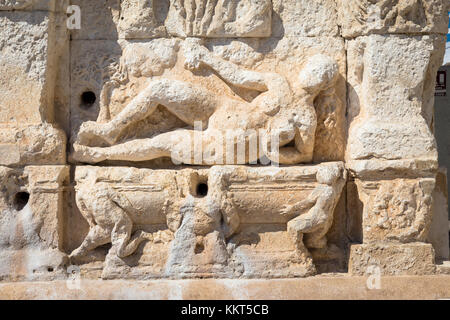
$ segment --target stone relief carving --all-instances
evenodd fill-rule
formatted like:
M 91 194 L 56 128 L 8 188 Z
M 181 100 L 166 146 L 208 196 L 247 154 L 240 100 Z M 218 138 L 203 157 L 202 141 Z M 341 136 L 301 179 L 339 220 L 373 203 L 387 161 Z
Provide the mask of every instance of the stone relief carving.
M 270 0 L 243 0 L 237 1 L 215 0 L 191 0 L 187 1 L 171 0 L 168 16 L 166 22 L 167 29 L 170 34 L 183 37 L 191 37 L 195 36 L 204 37 L 270 37 L 271 29 L 272 4 Z
M 409 32 L 413 33 L 418 31 L 425 32 L 445 32 L 447 25 L 443 14 L 439 15 L 434 14 L 437 12 L 446 13 L 446 6 L 442 1 L 434 0 L 427 1 L 415 0 L 407 0 L 403 1 L 391 0 L 373 1 L 375 0 L 357 0 L 353 1 L 339 0 L 338 5 L 341 9 L 339 18 L 344 27 L 343 35 L 349 37 L 363 33 L 375 32 L 378 33 L 385 32 L 398 33 Z
M 289 221 L 287 225 L 288 231 L 296 242 L 301 242 L 305 233 L 305 243 L 307 247 L 321 249 L 325 248 L 327 244 L 326 234 L 329 230 L 333 221 L 333 213 L 342 191 L 344 184 L 346 178 L 342 179 L 342 173 L 340 167 L 324 167 L 317 170 L 316 179 L 319 184 L 306 199 L 292 205 L 288 205 L 283 208 L 282 214 L 297 216 Z M 306 214 L 301 215 L 302 210 L 308 210 Z
M 137 1 L 125 0 L 121 2 L 121 13 L 117 27 L 120 39 L 121 38 L 133 39 L 157 37 L 166 35 L 166 30 L 164 26 L 158 22 L 156 18 L 154 0 Z
M 446 246 L 432 231 L 433 212 L 443 212 L 444 194 L 440 193 L 439 209 L 433 199 L 436 193 L 437 152 L 433 132 L 433 81 L 444 50 L 443 34 L 447 32 L 446 3 L 441 0 L 422 1 L 322 0 L 142 0 L 70 1 L 83 9 L 82 30 L 65 30 L 63 2 L 32 0 L 0 0 L 0 147 L 0 279 L 26 280 L 66 278 L 64 268 L 72 263 L 80 267 L 84 277 L 109 279 L 208 278 L 271 278 L 304 277 L 323 272 L 347 272 L 351 275 L 365 275 L 370 265 L 379 265 L 385 275 L 438 273 L 433 246 Z M 448 259 L 448 250 L 440 250 L 440 259 Z M 449 233 L 433 220 L 441 235 Z M 65 132 L 70 138 L 67 152 Z
M 94 163 L 109 160 L 143 161 L 164 157 L 171 157 L 180 162 L 191 164 L 195 162 L 195 152 L 186 156 L 182 153 L 191 149 L 191 142 L 197 137 L 194 130 L 180 129 L 158 135 L 150 139 L 131 141 L 113 146 L 101 148 L 88 146 L 91 140 L 103 140 L 111 146 L 123 130 L 153 113 L 160 104 L 188 125 L 194 126 L 196 122 L 207 123 L 207 128 L 201 134 L 200 140 L 204 150 L 208 150 L 211 157 L 205 159 L 199 164 L 236 163 L 240 160 L 229 159 L 223 139 L 216 139 L 218 134 L 232 142 L 248 139 L 258 139 L 256 130 L 263 130 L 268 140 L 265 146 L 277 143 L 281 147 L 277 154 L 271 154 L 269 150 L 265 150 L 262 142 L 257 140 L 257 145 L 263 148 L 253 155 L 247 155 L 242 163 L 255 162 L 262 155 L 283 164 L 292 164 L 312 161 L 317 117 L 314 108 L 314 99 L 322 92 L 333 91 L 337 76 L 337 66 L 335 61 L 327 56 L 319 55 L 311 57 L 292 89 L 286 79 L 279 74 L 255 72 L 240 68 L 236 65 L 213 55 L 196 39 L 186 39 L 182 44 L 185 68 L 196 70 L 202 67 L 211 68 L 226 82 L 234 86 L 260 92 L 258 96 L 250 102 L 219 96 L 208 89 L 177 80 L 161 79 L 151 80 L 144 90 L 135 98 L 115 117 L 106 123 L 96 122 L 87 122 L 82 124 L 75 143 L 72 157 L 78 161 Z M 253 136 L 246 138 L 249 130 L 253 130 Z M 280 140 L 276 142 L 269 139 L 274 136 Z M 287 146 L 292 141 L 296 147 Z M 100 116 L 108 112 L 101 111 Z M 230 131 L 235 136 L 229 136 Z
M 146 169 L 78 167 L 76 174 L 77 188 L 76 198 L 78 207 L 89 224 L 89 232 L 81 245 L 70 254 L 71 262 L 82 261 L 96 248 L 107 243 L 112 243 L 105 261 L 104 277 L 130 276 L 127 265 L 141 242 L 145 241 L 148 248 L 158 246 L 165 252 L 161 267 L 151 270 L 152 276 L 184 277 L 207 276 L 219 277 L 236 276 L 252 277 L 272 263 L 279 264 L 281 269 L 275 274 L 266 273 L 267 278 L 285 275 L 307 276 L 316 272 L 308 249 L 327 249 L 326 234 L 331 226 L 333 216 L 346 176 L 341 163 L 330 163 L 325 165 L 297 168 L 270 168 L 259 170 L 228 166 L 214 166 L 209 169 L 191 169 L 156 171 Z M 287 252 L 280 255 L 274 250 L 275 260 L 262 261 L 258 254 L 264 247 L 258 249 L 253 262 L 245 261 L 244 256 L 250 256 L 256 253 L 246 246 L 252 237 L 262 237 L 266 233 L 283 235 Z M 308 195 L 305 199 L 290 206 L 297 217 L 290 221 L 292 215 L 285 211 L 275 216 L 268 210 L 262 211 L 258 210 L 258 201 L 270 194 L 275 195 L 270 206 L 274 208 L 284 203 L 284 196 L 294 201 Z M 265 230 L 265 225 L 270 222 L 279 226 L 272 230 Z M 133 277 L 145 277 L 147 273 L 135 271 Z M 295 261 L 296 267 L 288 265 L 287 260 Z M 301 237 L 306 233 L 306 248 Z M 276 183 L 283 177 L 282 184 Z M 251 191 L 253 196 L 245 195 Z
M 411 180 L 403 179 L 396 179 L 392 181 L 372 182 L 366 182 L 361 186 L 363 192 L 360 197 L 366 204 L 363 216 L 364 241 L 370 242 L 376 240 L 395 240 L 404 243 L 416 241 L 426 241 L 432 217 L 431 213 L 432 193 L 434 188 L 435 180 L 431 178 Z

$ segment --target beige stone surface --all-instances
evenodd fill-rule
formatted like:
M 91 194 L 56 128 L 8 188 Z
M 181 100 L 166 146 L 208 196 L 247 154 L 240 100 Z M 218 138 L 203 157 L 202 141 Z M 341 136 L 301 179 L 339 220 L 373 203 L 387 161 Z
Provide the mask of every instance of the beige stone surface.
M 369 289 L 367 285 L 369 278 L 361 276 L 332 276 L 328 275 L 299 279 L 249 280 L 225 279 L 173 280 L 137 281 L 113 280 L 106 281 L 90 280 L 82 280 L 80 284 L 80 290 L 67 290 L 67 281 L 0 283 L 0 299 L 102 299 L 119 300 L 123 299 L 154 300 L 159 299 L 182 300 L 202 300 L 206 299 L 221 300 L 241 300 L 245 299 L 278 300 L 286 299 L 293 300 L 335 299 L 339 300 L 356 299 L 371 300 L 388 299 L 429 300 L 446 299 L 450 298 L 449 275 L 429 276 L 381 276 L 380 289 Z
M 433 196 L 433 216 L 429 234 L 429 242 L 432 243 L 436 253 L 436 259 L 439 261 L 446 260 L 450 260 L 450 252 L 449 238 L 450 228 L 448 212 L 448 200 L 447 177 L 447 170 L 444 168 L 440 168 L 436 178 L 436 184 Z
M 0 0 L 0 11 L 20 10 L 23 11 L 56 11 L 60 12 L 64 10 L 68 4 L 68 0 Z
M 156 170 L 147 169 L 78 167 L 75 173 L 77 206 L 90 225 L 89 232 L 81 245 L 70 254 L 73 263 L 82 264 L 96 259 L 93 249 L 110 242 L 112 246 L 106 257 L 102 277 L 107 278 L 137 278 L 141 279 L 164 277 L 176 278 L 205 277 L 279 277 L 306 276 L 316 273 L 308 248 L 326 251 L 332 249 L 327 244 L 326 235 L 332 224 L 334 211 L 340 196 L 346 176 L 341 163 L 330 163 L 317 166 L 290 168 L 249 168 L 242 166 L 214 166 L 210 169 Z M 145 247 L 138 245 L 147 239 Z
M 359 197 L 364 206 L 362 226 L 363 234 L 363 242 L 367 243 L 381 241 L 392 241 L 404 243 L 414 241 L 426 241 L 431 224 L 432 216 L 432 197 L 435 185 L 435 178 L 397 179 L 377 181 L 356 181 Z
M 374 275 L 378 274 L 383 275 L 421 275 L 432 274 L 436 273 L 435 254 L 432 244 L 420 243 L 396 244 L 384 243 L 353 245 L 351 247 L 349 266 L 349 273 L 352 275 Z
M 449 6 L 445 0 L 337 0 L 95 0 L 0 0 L 0 261 L 0 281 L 54 281 L 55 287 L 48 291 L 51 282 L 0 284 L 0 297 L 39 298 L 44 290 L 68 298 L 97 298 L 102 287 L 108 298 L 155 298 L 248 297 L 441 298 L 447 296 L 442 278 L 424 275 L 448 273 L 449 248 L 446 183 L 439 169 L 433 128 L 434 80 L 443 56 Z M 86 281 L 86 291 L 68 292 L 61 283 L 77 270 Z M 378 270 L 383 278 L 380 292 L 359 286 Z M 80 6 L 80 29 L 68 23 L 68 5 Z M 428 280 L 438 288 L 427 287 L 419 295 L 405 289 L 407 279 L 417 286 Z M 257 282 L 257 278 L 307 278 L 312 279 Z M 181 282 L 156 279 L 205 279 Z M 389 277 L 385 275 L 422 275 L 422 277 Z M 312 277 L 327 272 L 334 276 Z
M 447 35 L 448 23 L 448 17 L 446 17 L 448 6 L 448 2 L 439 0 L 429 0 L 425 1 L 415 0 L 383 0 L 379 1 L 363 0 L 338 0 L 337 3 L 339 14 L 339 23 L 342 27 L 342 35 L 347 38 L 352 38 L 364 35 L 373 34 L 417 34 L 421 33 L 426 34 L 431 33 Z
M 28 166 L 23 169 L 14 169 L 0 166 L 0 176 L 2 188 L 0 195 L 0 208 L 1 212 L 0 227 L 0 279 L 5 280 L 22 280 L 51 279 L 65 274 L 64 267 L 68 260 L 66 255 L 62 252 L 64 216 L 62 211 L 64 199 L 64 193 L 69 181 L 69 168 L 65 166 Z
M 207 141 L 217 133 L 223 136 L 238 130 L 286 130 L 285 136 L 289 136 L 288 128 L 284 129 L 283 119 L 288 120 L 287 108 L 278 112 L 277 108 L 288 102 L 293 107 L 297 123 L 302 126 L 296 147 L 305 151 L 294 162 L 308 162 L 312 155 L 315 161 L 343 159 L 345 126 L 343 101 L 341 97 L 345 97 L 344 77 L 345 69 L 343 41 L 333 38 L 323 38 L 318 42 L 311 38 L 285 38 L 278 42 L 275 48 L 271 48 L 273 41 L 259 40 L 207 41 L 204 45 L 186 41 L 155 39 L 145 44 L 121 41 L 122 55 L 119 60 L 120 49 L 115 42 L 75 43 L 72 58 L 75 76 L 72 87 L 74 97 L 73 128 L 76 132 L 80 120 L 90 120 L 98 114 L 97 124 L 87 122 L 83 125 L 81 141 L 77 143 L 78 151 L 73 160 L 96 162 L 108 159 L 134 161 L 150 160 L 161 156 L 147 156 L 133 160 L 125 155 L 129 146 L 118 144 L 114 149 L 124 151 L 118 154 L 112 149 L 89 149 L 82 146 L 106 146 L 135 137 L 144 138 L 155 136 L 155 132 L 170 131 L 153 139 L 157 144 L 159 139 L 169 139 L 182 132 L 168 133 L 178 126 L 193 126 L 196 121 L 209 122 L 210 133 L 205 132 L 204 149 L 214 148 L 214 141 Z M 324 78 L 306 90 L 307 83 L 295 76 L 303 69 L 303 75 L 315 73 L 314 67 L 323 68 L 320 72 L 326 75 L 327 65 L 334 68 L 334 62 L 324 56 L 320 62 L 317 55 L 327 56 L 337 61 L 339 74 L 334 73 L 330 83 Z M 185 100 L 173 102 L 171 96 L 159 94 L 152 97 L 149 93 L 163 87 L 185 92 L 180 98 L 189 99 L 192 94 L 210 97 L 200 104 Z M 84 110 L 79 98 L 87 88 L 95 93 L 98 99 L 88 110 Z M 145 97 L 160 102 L 157 108 L 146 106 L 141 116 L 137 111 Z M 195 59 L 197 54 L 203 59 L 193 72 L 189 69 L 185 59 Z M 219 90 L 224 93 L 216 108 L 212 90 Z M 271 89 L 244 106 L 247 100 L 251 99 L 268 84 Z M 252 56 L 257 70 L 248 70 L 246 55 Z M 88 159 L 91 152 L 106 153 L 98 159 Z M 131 148 L 147 143 L 137 141 L 128 144 Z M 329 140 L 333 147 L 320 143 L 321 139 Z M 87 68 L 98 70 L 95 74 L 83 72 Z M 111 119 L 106 124 L 102 117 L 108 113 Z M 176 103 L 191 104 L 179 110 Z M 162 152 L 169 156 L 174 149 L 168 148 Z M 242 120 L 236 121 L 234 117 L 227 118 L 231 112 Z M 264 83 L 262 88 L 250 81 L 260 81 Z M 281 138 L 280 145 L 288 142 L 290 138 Z M 312 113 L 313 99 L 316 104 L 316 114 Z M 298 64 L 300 69 L 292 70 L 292 64 Z M 183 134 L 191 135 L 192 131 L 186 130 Z M 104 103 L 103 96 L 111 97 Z M 235 76 L 229 77 L 232 72 L 237 72 Z M 327 46 L 330 41 L 335 47 Z M 271 68 L 277 64 L 277 71 Z M 205 108 L 212 111 L 203 112 Z
M 432 123 L 434 79 L 438 68 L 442 60 L 444 37 L 435 35 L 429 35 L 417 37 L 401 35 L 370 35 L 347 41 L 349 102 L 348 109 L 349 133 L 346 156 L 348 160 L 361 160 L 371 158 L 377 158 L 387 160 L 421 158 L 432 160 L 437 160 L 437 154 L 435 141 L 431 128 Z
M 64 133 L 51 124 L 54 120 L 54 83 L 56 78 L 57 66 L 61 48 L 58 44 L 58 39 L 65 35 L 57 29 L 56 24 L 59 20 L 58 14 L 44 11 L 29 12 L 11 11 L 0 11 L 0 23 L 2 32 L 0 34 L 0 99 L 2 107 L 0 113 L 0 163 L 4 165 L 61 164 L 65 163 L 65 149 L 66 141 Z

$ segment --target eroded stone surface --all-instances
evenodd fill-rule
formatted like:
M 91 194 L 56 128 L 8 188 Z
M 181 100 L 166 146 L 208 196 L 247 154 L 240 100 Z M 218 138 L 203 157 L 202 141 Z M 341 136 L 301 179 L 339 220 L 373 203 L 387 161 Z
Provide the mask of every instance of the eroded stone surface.
M 432 274 L 436 272 L 435 257 L 435 253 L 431 244 L 421 243 L 399 244 L 381 243 L 371 244 L 352 245 L 350 255 L 349 270 L 350 274 L 355 275 L 421 275 Z
M 447 34 L 448 22 L 446 16 L 448 3 L 446 1 L 436 0 L 421 1 L 419 0 L 406 0 L 402 1 L 394 0 L 383 0 L 379 1 L 365 0 L 338 0 L 337 2 L 339 13 L 339 23 L 342 27 L 342 35 L 349 38 L 375 33 L 383 34 L 396 33 L 403 34 L 434 33 Z
M 437 260 L 448 259 L 445 182 L 439 174 L 433 127 L 433 91 L 436 70 L 442 61 L 448 4 L 443 0 L 420 1 L 322 0 L 186 0 L 100 1 L 0 0 L 0 165 L 0 211 L 0 278 L 10 280 L 39 280 L 65 278 L 68 264 L 75 264 L 82 276 L 92 279 L 225 278 L 260 278 L 305 277 L 324 272 L 347 272 L 351 275 L 368 275 L 378 266 L 383 275 L 428 274 L 446 271 L 446 263 L 435 269 L 434 246 Z M 70 3 L 81 9 L 81 29 L 68 30 L 66 8 Z
M 67 256 L 62 252 L 64 216 L 62 211 L 64 199 L 64 193 L 69 181 L 69 166 L 28 166 L 23 169 L 14 169 L 0 166 L 0 176 L 2 188 L 0 195 L 0 208 L 1 212 L 0 227 L 0 277 L 4 280 L 24 280 L 49 279 L 56 277 L 65 277 L 65 267 L 68 261 Z
M 61 48 L 56 41 L 65 35 L 57 29 L 56 24 L 61 21 L 58 14 L 42 11 L 31 12 L 9 11 L 0 11 L 0 23 L 1 27 L 0 40 L 0 98 L 2 106 L 0 113 L 0 148 L 2 152 L 0 158 L 0 163 L 4 165 L 65 164 L 65 148 L 66 142 L 64 133 L 50 124 L 54 119 L 54 85 L 56 77 L 57 68 L 55 64 L 60 57 Z
M 104 278 L 134 277 L 139 278 L 172 277 L 280 277 L 307 276 L 315 273 L 315 267 L 307 248 L 327 250 L 327 233 L 331 226 L 334 212 L 346 178 L 342 163 L 330 163 L 317 166 L 290 168 L 249 168 L 241 166 L 215 166 L 210 169 L 154 170 L 147 169 L 78 167 L 75 176 L 77 187 L 76 199 L 78 207 L 90 226 L 89 232 L 81 245 L 71 253 L 72 262 L 86 261 L 92 250 L 111 241 L 112 247 L 107 254 L 103 274 Z M 279 210 L 285 199 L 289 199 L 286 209 Z M 144 247 L 139 247 L 140 242 L 148 240 Z M 306 247 L 302 242 L 305 233 Z M 135 254 L 137 248 L 140 254 Z
M 348 77 L 349 103 L 348 107 L 350 128 L 347 149 L 347 158 L 360 160 L 373 158 L 386 159 L 384 160 L 423 158 L 431 160 L 437 159 L 437 154 L 435 140 L 431 129 L 433 102 L 434 79 L 437 70 L 442 60 L 444 38 L 440 36 L 426 36 L 416 37 L 401 35 L 371 35 L 357 38 L 348 42 L 348 62 L 349 68 Z

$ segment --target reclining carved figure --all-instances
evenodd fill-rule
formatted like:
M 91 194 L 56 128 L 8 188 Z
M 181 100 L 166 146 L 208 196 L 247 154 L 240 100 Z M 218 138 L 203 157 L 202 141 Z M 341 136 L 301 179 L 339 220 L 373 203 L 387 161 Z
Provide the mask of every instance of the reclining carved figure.
M 333 90 L 338 74 L 338 67 L 334 60 L 322 54 L 311 57 L 292 88 L 284 77 L 276 73 L 263 73 L 243 69 L 233 63 L 214 56 L 198 39 L 184 39 L 182 47 L 184 52 L 186 69 L 195 70 L 206 67 L 212 69 L 227 83 L 236 87 L 257 91 L 261 93 L 250 102 L 213 92 L 205 88 L 182 81 L 161 78 L 151 79 L 145 89 L 134 98 L 120 113 L 107 123 L 89 122 L 83 123 L 73 146 L 72 158 L 81 162 L 96 163 L 106 160 L 143 161 L 164 157 L 169 157 L 185 164 L 231 164 L 242 163 L 234 159 L 230 163 L 229 158 L 224 161 L 226 155 L 220 152 L 211 152 L 211 159 L 202 159 L 202 163 L 195 162 L 194 155 L 188 157 L 179 155 L 186 150 L 192 150 L 191 140 L 200 139 L 203 150 L 223 150 L 223 142 L 213 138 L 218 132 L 224 137 L 234 132 L 233 142 L 243 140 L 248 144 L 249 137 L 242 136 L 250 131 L 262 131 L 269 141 L 256 143 L 267 147 L 257 151 L 256 159 L 247 154 L 244 163 L 256 162 L 263 155 L 271 160 L 283 164 L 306 163 L 312 161 L 317 120 L 313 101 L 321 92 Z M 149 116 L 161 105 L 191 127 L 200 121 L 208 127 L 201 132 L 190 129 L 179 129 L 162 133 L 150 138 L 133 140 L 114 145 L 121 132 L 132 124 Z M 109 143 L 110 147 L 91 147 L 88 142 L 94 139 L 101 139 Z M 280 148 L 268 148 L 271 144 Z

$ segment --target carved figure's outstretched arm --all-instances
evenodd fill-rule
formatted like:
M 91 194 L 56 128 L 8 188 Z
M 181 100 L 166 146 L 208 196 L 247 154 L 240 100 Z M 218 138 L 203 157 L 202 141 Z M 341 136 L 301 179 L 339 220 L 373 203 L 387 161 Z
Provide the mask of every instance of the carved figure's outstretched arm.
M 316 188 L 307 198 L 292 205 L 286 205 L 281 209 L 280 214 L 285 215 L 292 215 L 297 216 L 301 214 L 301 211 L 307 210 L 311 208 L 315 205 L 320 194 L 319 190 Z
M 185 59 L 185 66 L 190 69 L 198 69 L 202 64 L 208 66 L 216 72 L 225 81 L 235 86 L 247 89 L 263 92 L 269 89 L 266 77 L 263 73 L 248 70 L 241 68 L 235 64 L 218 57 L 213 54 L 205 47 L 201 43 L 201 39 L 191 38 L 186 38 L 183 44 Z

